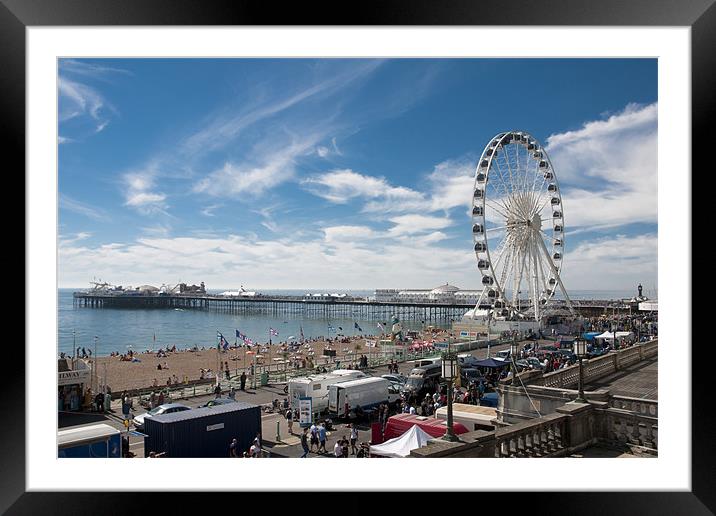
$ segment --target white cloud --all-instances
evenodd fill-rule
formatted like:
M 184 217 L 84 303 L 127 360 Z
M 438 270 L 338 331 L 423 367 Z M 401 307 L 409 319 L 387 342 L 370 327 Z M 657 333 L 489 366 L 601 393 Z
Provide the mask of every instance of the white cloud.
M 262 101 L 256 102 L 245 107 L 237 114 L 233 113 L 227 116 L 222 114 L 216 117 L 204 127 L 187 138 L 182 145 L 185 151 L 192 153 L 201 153 L 222 148 L 239 136 L 247 128 L 261 121 L 279 114 L 307 100 L 336 93 L 344 88 L 353 84 L 358 80 L 366 77 L 373 73 L 383 62 L 382 60 L 372 60 L 350 67 L 344 72 L 335 74 L 329 78 L 314 84 L 289 96 L 267 102 Z
M 207 282 L 210 288 L 220 288 L 249 283 L 265 288 L 354 288 L 366 289 L 396 287 L 428 288 L 448 281 L 463 288 L 479 288 L 479 274 L 476 269 L 474 255 L 469 247 L 448 249 L 435 245 L 444 238 L 439 230 L 422 234 L 405 234 L 391 239 L 369 227 L 345 225 L 326 228 L 320 238 L 292 238 L 261 239 L 251 235 L 187 237 L 144 237 L 131 244 L 112 243 L 93 247 L 80 244 L 89 234 L 61 240 L 59 251 L 60 267 L 60 285 L 77 286 L 89 281 L 88 273 L 121 284 L 175 282 L 180 278 Z M 645 285 L 657 285 L 657 234 L 645 234 L 632 237 L 621 235 L 583 243 L 573 250 L 568 247 L 562 276 L 569 290 L 601 289 L 622 290 L 639 282 Z
M 566 252 L 562 277 L 567 289 L 584 290 L 594 289 L 605 290 L 622 290 L 634 287 L 640 282 L 645 285 L 657 285 L 658 267 L 658 240 L 656 234 L 643 234 L 634 236 L 619 235 L 583 242 L 571 252 L 569 248 L 569 240 L 566 241 Z
M 395 225 L 388 230 L 388 236 L 394 236 L 411 235 L 425 232 L 430 230 L 443 229 L 452 225 L 452 221 L 448 218 L 430 216 L 415 214 L 411 214 L 393 217 L 388 219 Z
M 215 171 L 196 183 L 193 188 L 193 192 L 204 193 L 217 197 L 234 196 L 240 194 L 246 194 L 257 196 L 270 189 L 294 177 L 296 170 L 296 160 L 310 152 L 318 136 L 309 134 L 302 139 L 295 140 L 281 149 L 272 148 L 262 150 L 259 156 L 255 157 L 256 164 L 245 162 L 239 164 L 228 162 L 220 169 Z
M 64 209 L 90 218 L 99 221 L 104 221 L 108 220 L 108 216 L 103 210 L 85 203 L 80 202 L 64 194 L 60 193 L 59 198 L 59 205 L 60 209 Z
M 426 244 L 420 247 L 414 246 L 414 240 L 402 241 L 394 239 L 375 246 L 336 245 L 336 241 L 328 242 L 323 239 L 290 239 L 261 240 L 247 235 L 230 235 L 220 238 L 141 238 L 129 245 L 113 244 L 96 247 L 69 246 L 60 248 L 60 285 L 71 286 L 84 285 L 93 275 L 120 284 L 175 282 L 180 278 L 195 282 L 205 281 L 210 288 L 220 288 L 249 283 L 265 288 L 355 288 L 366 289 L 389 286 L 420 286 L 428 288 L 449 281 L 465 287 L 474 287 L 478 281 L 473 266 L 474 254 L 465 250 L 448 250 Z M 333 234 L 340 239 L 350 231 L 336 230 Z
M 320 146 L 316 148 L 316 150 L 317 154 L 322 158 L 324 158 L 328 156 L 330 152 L 329 148 L 322 146 Z
M 474 179 L 476 161 L 466 157 L 444 161 L 435 166 L 433 171 L 428 177 L 430 185 L 431 199 L 430 206 L 432 211 L 449 210 L 455 207 L 464 206 L 466 210 L 470 208 L 472 200 L 472 190 Z
M 105 128 L 109 121 L 105 113 L 106 110 L 116 111 L 113 107 L 109 105 L 102 95 L 95 89 L 85 84 L 79 83 L 61 75 L 58 80 L 59 106 L 59 119 L 60 123 L 67 121 L 74 118 L 85 117 L 91 120 L 94 126 L 94 131 L 98 132 Z
M 401 211 L 411 208 L 417 210 L 424 202 L 424 195 L 409 188 L 392 186 L 385 178 L 364 175 L 348 169 L 343 169 L 313 176 L 300 181 L 305 188 L 313 194 L 336 204 L 344 204 L 353 199 L 358 198 L 371 199 L 365 206 L 364 211 L 373 212 L 393 211 L 393 205 Z
M 143 214 L 165 213 L 166 203 L 166 194 L 152 191 L 155 186 L 155 177 L 157 173 L 157 166 L 154 164 L 143 170 L 130 172 L 123 175 L 122 179 L 125 187 L 125 205 L 133 208 Z
M 130 75 L 135 75 L 128 70 L 106 66 L 94 63 L 89 63 L 82 61 L 78 61 L 74 59 L 59 59 L 59 68 L 61 72 L 76 74 L 96 79 L 102 79 L 104 80 L 107 75 L 115 74 Z
M 352 243 L 377 238 L 381 235 L 380 234 L 367 226 L 358 226 L 345 225 L 341 226 L 335 226 L 324 228 L 325 240 L 328 243 L 334 243 L 338 242 L 345 243 Z
M 627 224 L 636 222 L 657 223 L 657 104 L 642 106 L 630 104 L 621 112 L 611 116 L 606 120 L 586 122 L 580 130 L 551 135 L 547 140 L 547 148 L 562 189 L 566 226 L 596 226 L 606 224 Z

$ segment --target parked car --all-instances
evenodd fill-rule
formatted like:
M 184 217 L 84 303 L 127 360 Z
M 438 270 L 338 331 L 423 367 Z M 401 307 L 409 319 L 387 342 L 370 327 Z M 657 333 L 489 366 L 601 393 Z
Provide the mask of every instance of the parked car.
M 497 407 L 498 405 L 498 392 L 491 392 L 489 393 L 485 393 L 480 400 L 480 406 Z
M 474 368 L 476 362 L 479 362 L 479 359 L 471 355 L 466 355 L 460 356 L 459 354 L 458 359 L 459 363 L 461 367 L 468 368 Z
M 143 432 L 145 419 L 158 415 L 166 414 L 188 410 L 192 410 L 190 407 L 177 403 L 166 404 L 160 405 L 149 411 L 135 417 L 132 422 L 137 431 Z
M 570 349 L 561 349 L 555 354 L 561 358 L 568 358 L 570 363 L 570 364 L 574 364 L 576 362 L 577 358 L 573 351 Z
M 547 352 L 549 353 L 553 353 L 561 349 L 557 347 L 552 345 L 542 345 L 537 348 L 541 351 Z
M 383 378 L 388 379 L 391 383 L 396 384 L 400 386 L 406 383 L 407 377 L 401 374 L 385 374 L 380 376 Z
M 207 407 L 211 407 L 215 406 L 224 405 L 232 403 L 236 403 L 236 400 L 229 398 L 217 398 L 211 400 L 204 404 L 199 406 L 199 408 Z
M 462 384 L 466 387 L 473 382 L 478 382 L 483 376 L 478 369 L 474 368 L 466 367 L 462 367 L 460 370 Z
M 501 360 L 505 361 L 510 359 L 510 349 L 506 350 L 499 351 L 492 357 L 496 360 Z
M 608 353 L 608 350 L 604 348 L 599 347 L 595 347 L 588 351 L 587 357 L 591 359 L 591 358 L 595 358 L 603 355 Z

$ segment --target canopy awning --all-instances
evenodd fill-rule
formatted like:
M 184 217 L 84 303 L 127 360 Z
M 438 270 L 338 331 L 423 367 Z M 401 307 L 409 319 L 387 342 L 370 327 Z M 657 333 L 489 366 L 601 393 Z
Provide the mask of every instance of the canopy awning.
M 475 367 L 497 368 L 506 367 L 510 365 L 509 361 L 498 360 L 493 358 L 488 358 L 483 360 L 475 362 L 471 366 Z
M 411 451 L 426 445 L 428 441 L 434 438 L 415 424 L 411 428 L 400 436 L 389 440 L 381 444 L 370 446 L 370 452 L 371 456 L 398 457 L 405 457 L 409 456 Z

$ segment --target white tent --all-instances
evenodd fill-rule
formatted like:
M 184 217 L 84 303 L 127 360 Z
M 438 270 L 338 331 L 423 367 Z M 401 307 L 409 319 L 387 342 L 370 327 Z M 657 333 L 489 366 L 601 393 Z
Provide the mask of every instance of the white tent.
M 603 339 L 612 342 L 616 339 L 628 339 L 634 336 L 633 332 L 623 332 L 625 331 L 609 332 L 607 331 L 603 333 L 594 337 L 596 339 Z
M 370 450 L 370 456 L 399 457 L 406 457 L 410 455 L 411 450 L 419 448 L 426 445 L 429 440 L 434 438 L 416 425 L 414 425 L 407 431 L 400 436 L 389 440 L 379 445 L 371 445 Z

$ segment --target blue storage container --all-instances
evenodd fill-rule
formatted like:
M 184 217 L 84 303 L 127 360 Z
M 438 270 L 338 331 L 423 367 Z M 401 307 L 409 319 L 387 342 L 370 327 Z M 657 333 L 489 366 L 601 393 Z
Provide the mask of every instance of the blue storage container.
M 259 406 L 243 402 L 237 402 L 224 405 L 196 409 L 145 418 L 145 458 L 150 452 L 165 453 L 165 457 L 174 458 L 203 457 L 229 457 L 229 445 L 235 437 L 238 444 L 237 451 L 239 455 L 249 449 L 257 433 L 261 432 L 261 414 Z

